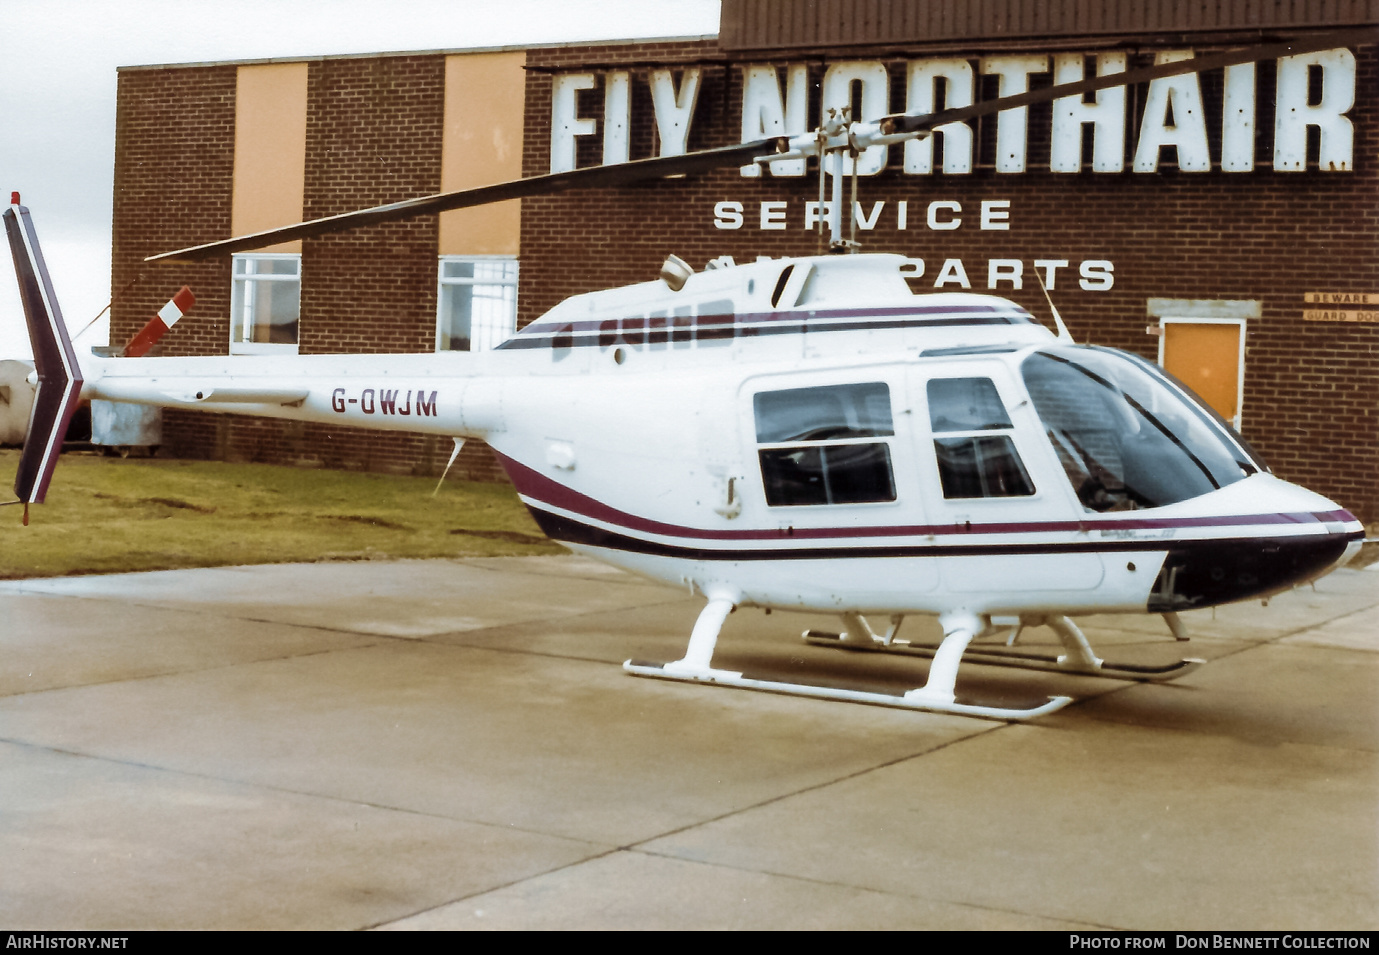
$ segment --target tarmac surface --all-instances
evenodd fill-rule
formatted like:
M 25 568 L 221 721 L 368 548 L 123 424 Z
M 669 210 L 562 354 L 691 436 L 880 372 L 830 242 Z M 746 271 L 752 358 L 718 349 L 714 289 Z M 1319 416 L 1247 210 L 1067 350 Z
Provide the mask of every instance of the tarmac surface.
M 1054 715 L 1016 724 L 644 679 L 622 673 L 622 660 L 680 658 L 702 600 L 575 557 L 260 566 L 0 583 L 0 920 L 5 929 L 805 929 L 1379 929 L 1379 566 L 1345 570 L 1273 600 L 1183 615 L 1193 641 L 1176 644 L 1158 617 L 1080 618 L 1101 657 L 1146 662 L 1205 656 L 1208 665 L 1170 684 L 1150 685 L 971 665 L 959 674 L 958 695 L 1001 699 L 1068 693 L 1078 701 Z M 743 610 L 729 618 L 714 662 L 900 691 L 923 683 L 927 663 L 802 645 L 804 627 L 838 628 L 827 618 Z M 1022 639 L 1031 649 L 1054 643 L 1043 628 Z

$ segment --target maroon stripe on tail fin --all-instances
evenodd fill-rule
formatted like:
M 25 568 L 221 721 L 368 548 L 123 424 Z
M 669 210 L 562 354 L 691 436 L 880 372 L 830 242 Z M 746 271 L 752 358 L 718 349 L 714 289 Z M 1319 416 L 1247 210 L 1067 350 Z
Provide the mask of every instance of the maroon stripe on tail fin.
M 38 384 L 26 439 L 14 485 L 17 496 L 26 504 L 43 502 L 69 422 L 78 405 L 82 383 L 80 368 L 59 309 L 28 209 L 16 201 L 3 215 L 30 337 L 38 379 Z

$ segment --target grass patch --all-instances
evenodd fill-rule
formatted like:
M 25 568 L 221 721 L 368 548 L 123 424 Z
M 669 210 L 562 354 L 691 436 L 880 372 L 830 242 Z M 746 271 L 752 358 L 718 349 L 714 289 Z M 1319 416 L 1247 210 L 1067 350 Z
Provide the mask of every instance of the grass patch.
M 435 479 L 247 464 L 151 459 L 119 459 L 79 452 L 62 455 L 45 504 L 31 507 L 31 526 L 21 526 L 21 506 L 0 508 L 0 579 L 299 561 L 527 555 L 563 552 L 543 537 L 509 485 L 447 480 L 434 499 Z M 18 451 L 0 449 L 0 480 L 9 483 L 18 463 Z

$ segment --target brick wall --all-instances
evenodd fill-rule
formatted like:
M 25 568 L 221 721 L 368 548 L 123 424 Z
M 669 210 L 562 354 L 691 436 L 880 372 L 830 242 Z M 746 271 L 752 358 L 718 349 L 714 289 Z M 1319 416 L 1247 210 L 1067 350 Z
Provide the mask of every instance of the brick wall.
M 521 233 L 522 267 L 518 309 L 518 327 L 530 322 L 571 294 L 654 279 L 666 255 L 673 252 L 700 266 L 716 253 L 718 238 L 702 211 L 722 197 L 722 184 L 737 177 L 735 169 L 678 181 L 660 180 L 617 188 L 589 189 L 524 200 Z M 561 72 L 627 68 L 633 72 L 631 159 L 653 155 L 652 108 L 646 75 L 651 68 L 701 63 L 704 73 L 688 147 L 689 151 L 739 142 L 741 90 L 715 40 L 538 49 L 528 53 L 523 168 L 524 178 L 550 173 L 550 124 L 553 74 Z M 601 160 L 601 136 L 584 136 L 578 143 L 578 165 L 597 165 Z M 602 87 L 579 93 L 579 116 L 602 118 Z
M 230 286 L 230 261 L 146 265 L 143 257 L 230 235 L 234 139 L 236 69 L 224 67 L 121 71 L 118 80 L 112 262 L 112 343 L 123 344 L 183 285 L 190 285 L 197 295 L 196 320 L 183 323 L 158 346 L 157 355 L 224 354 L 227 348 Z
M 1324 493 L 1368 520 L 1379 520 L 1379 325 L 1303 322 L 1304 291 L 1379 291 L 1379 251 L 1374 238 L 1379 209 L 1379 50 L 1360 50 L 1353 173 L 1272 172 L 1273 64 L 1260 64 L 1257 169 L 1251 173 L 1130 173 L 1113 174 L 1049 172 L 1049 106 L 1031 108 L 1027 173 L 994 173 L 994 121 L 979 129 L 979 169 L 968 175 L 909 176 L 900 174 L 900 147 L 893 147 L 889 169 L 859 185 L 863 208 L 887 201 L 875 232 L 858 232 L 865 249 L 922 256 L 931 281 L 947 258 L 962 259 L 975 292 L 986 292 L 988 258 L 1023 259 L 1027 265 L 1023 290 L 1002 282 L 996 290 L 1046 318 L 1048 310 L 1028 265 L 1035 258 L 1068 259 L 1052 295 L 1076 339 L 1157 357 L 1158 338 L 1145 334 L 1148 298 L 1259 300 L 1263 317 L 1248 322 L 1243 432 L 1279 475 Z M 817 239 L 802 228 L 803 202 L 817 198 L 817 178 L 750 180 L 732 169 L 680 179 L 527 200 L 522 221 L 521 325 L 570 294 L 653 278 L 667 253 L 676 253 L 697 267 L 722 253 L 747 262 L 759 256 L 815 254 Z M 723 63 L 712 43 L 537 49 L 529 54 L 524 176 L 548 172 L 552 72 L 632 68 L 636 93 L 645 98 L 649 66 L 701 61 L 704 73 L 690 149 L 735 143 L 740 135 L 741 67 Z M 1077 265 L 1083 259 L 1114 261 L 1115 285 L 1106 292 L 1083 291 L 1077 284 Z M 957 231 L 930 231 L 925 224 L 925 208 L 934 198 L 961 202 L 965 226 Z M 979 204 L 987 199 L 1010 201 L 1010 231 L 975 229 Z M 651 155 L 649 103 L 634 100 L 632 159 Z M 790 202 L 787 231 L 756 230 L 758 203 L 764 199 Z M 713 207 L 721 200 L 743 201 L 747 222 L 739 231 L 715 229 Z M 602 89 L 581 93 L 580 116 L 601 117 Z M 1208 116 L 1219 116 L 1220 75 L 1204 80 Z M 897 59 L 892 70 L 892 103 L 904 103 L 903 67 Z M 899 200 L 909 201 L 908 230 L 895 230 L 894 210 Z M 581 165 L 598 163 L 599 136 L 582 145 Z M 817 116 L 819 65 L 814 65 L 811 116 Z
M 441 55 L 350 59 L 312 63 L 309 74 L 304 218 L 314 219 L 440 191 L 445 65 Z M 301 354 L 432 351 L 434 344 L 438 219 L 428 216 L 304 240 Z

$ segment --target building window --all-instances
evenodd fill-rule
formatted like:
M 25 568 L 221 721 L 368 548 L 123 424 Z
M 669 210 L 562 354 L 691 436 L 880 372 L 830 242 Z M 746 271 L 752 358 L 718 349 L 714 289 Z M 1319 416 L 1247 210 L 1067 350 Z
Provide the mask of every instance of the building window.
M 518 265 L 516 258 L 500 256 L 441 256 L 439 268 L 438 313 L 436 351 L 479 351 L 491 349 L 515 332 Z
M 300 302 L 301 254 L 258 253 L 233 256 L 230 348 L 231 354 L 247 354 L 297 351 Z

